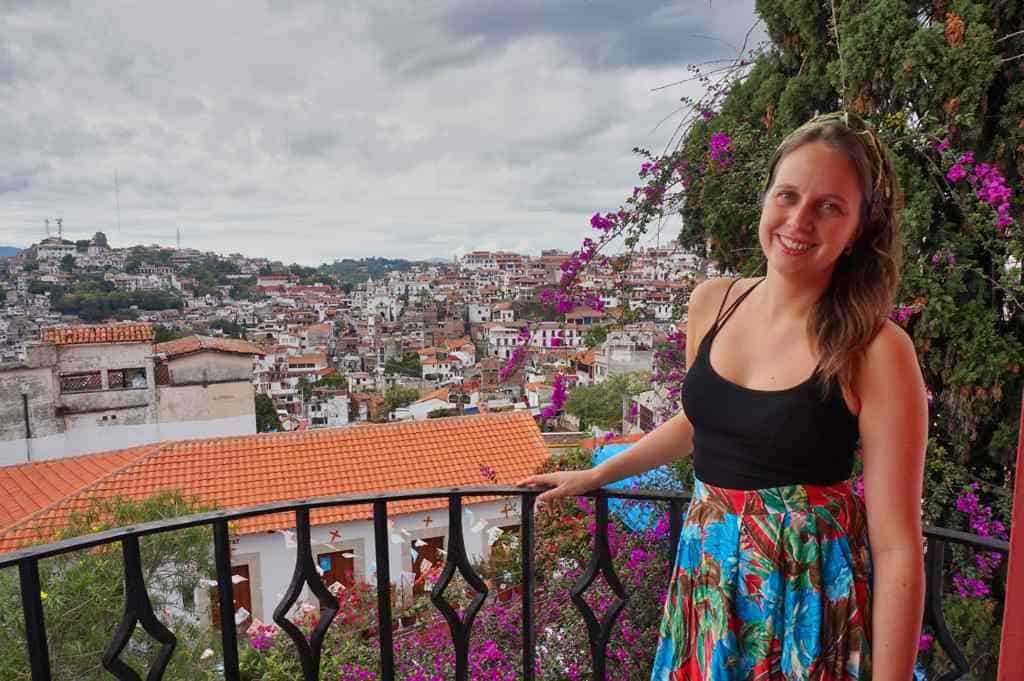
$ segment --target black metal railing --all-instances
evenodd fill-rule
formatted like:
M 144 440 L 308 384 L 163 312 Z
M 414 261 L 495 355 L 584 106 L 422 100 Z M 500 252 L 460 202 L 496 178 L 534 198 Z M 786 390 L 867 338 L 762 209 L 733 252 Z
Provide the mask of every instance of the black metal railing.
M 429 598 L 449 624 L 455 651 L 457 681 L 468 681 L 470 635 L 474 617 L 489 593 L 486 584 L 472 569 L 463 541 L 463 498 L 485 496 L 518 496 L 521 500 L 522 631 L 522 679 L 535 681 L 536 637 L 534 622 L 534 501 L 541 490 L 510 486 L 474 486 L 326 497 L 265 504 L 242 509 L 210 512 L 135 525 L 0 554 L 0 569 L 17 566 L 20 577 L 21 599 L 26 630 L 27 656 L 32 681 L 51 681 L 51 672 L 38 566 L 41 559 L 120 542 L 124 559 L 125 603 L 124 615 L 102 659 L 102 665 L 121 681 L 138 681 L 139 675 L 118 658 L 138 625 L 162 645 L 146 674 L 147 680 L 161 680 L 176 644 L 175 635 L 161 624 L 154 613 L 142 574 L 139 538 L 200 526 L 212 526 L 223 652 L 223 670 L 225 681 L 240 681 L 237 626 L 234 607 L 229 522 L 250 517 L 286 512 L 295 513 L 297 551 L 291 582 L 272 618 L 295 643 L 306 681 L 318 680 L 323 639 L 339 609 L 339 602 L 319 578 L 311 550 L 310 509 L 372 504 L 376 567 L 377 609 L 381 678 L 387 681 L 396 679 L 391 607 L 388 502 L 447 497 L 450 543 L 440 580 L 434 586 Z M 688 497 L 681 493 L 644 490 L 602 489 L 584 495 L 595 500 L 595 549 L 586 570 L 571 590 L 571 599 L 586 621 L 594 680 L 606 680 L 606 650 L 614 624 L 628 596 L 615 572 L 608 540 L 609 498 L 662 502 L 669 505 L 671 557 L 675 556 Z M 932 628 L 940 646 L 955 667 L 935 681 L 956 681 L 969 669 L 968 661 L 947 627 L 942 608 L 943 571 L 948 544 L 963 544 L 975 549 L 1008 554 L 1008 542 L 930 526 L 923 531 L 927 542 L 925 623 Z M 307 584 L 322 605 L 319 621 L 308 639 L 286 616 Z M 456 570 L 477 593 L 461 617 L 443 595 Z M 600 620 L 582 596 L 601 573 L 616 597 Z

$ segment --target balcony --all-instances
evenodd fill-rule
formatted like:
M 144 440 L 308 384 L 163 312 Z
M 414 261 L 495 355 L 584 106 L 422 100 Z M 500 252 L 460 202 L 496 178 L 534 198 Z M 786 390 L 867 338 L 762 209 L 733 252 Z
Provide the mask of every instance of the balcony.
M 162 645 L 146 672 L 146 679 L 161 679 L 178 640 L 154 614 L 142 568 L 139 538 L 157 536 L 188 528 L 212 528 L 223 661 L 217 678 L 240 681 L 238 631 L 236 626 L 229 522 L 283 512 L 294 516 L 297 551 L 291 581 L 274 611 L 273 620 L 292 640 L 306 681 L 320 678 L 323 639 L 339 611 L 339 601 L 321 581 L 311 550 L 310 510 L 372 504 L 373 547 L 365 550 L 375 556 L 379 679 L 397 679 L 390 581 L 389 503 L 409 500 L 446 499 L 450 542 L 441 574 L 429 597 L 448 625 L 454 650 L 454 679 L 469 680 L 470 636 L 475 615 L 491 591 L 471 566 L 463 540 L 463 499 L 501 495 L 520 498 L 521 590 L 521 678 L 530 681 L 536 680 L 538 654 L 536 616 L 536 547 L 534 501 L 540 490 L 494 485 L 374 494 L 344 495 L 268 504 L 227 511 L 216 511 L 120 528 L 0 555 L 0 569 L 17 567 L 27 643 L 26 662 L 32 681 L 46 681 L 52 678 L 39 566 L 42 559 L 77 552 L 106 552 L 119 545 L 123 560 L 125 607 L 123 617 L 100 662 L 119 679 L 141 678 L 119 658 L 138 626 Z M 674 557 L 688 497 L 674 492 L 604 489 L 585 495 L 593 501 L 593 549 L 588 567 L 571 589 L 571 599 L 585 622 L 594 679 L 608 679 L 607 643 L 628 595 L 616 573 L 608 538 L 610 499 L 649 501 L 669 509 L 669 555 Z M 925 530 L 927 591 L 925 620 L 953 668 L 941 678 L 946 681 L 962 678 L 969 664 L 946 624 L 941 603 L 948 546 L 962 545 L 1007 557 L 1008 542 L 930 526 Z M 286 617 L 306 585 L 319 600 L 319 621 L 307 636 Z M 457 571 L 475 594 L 461 617 L 444 594 Z M 585 596 L 600 576 L 614 595 L 601 617 L 592 609 Z

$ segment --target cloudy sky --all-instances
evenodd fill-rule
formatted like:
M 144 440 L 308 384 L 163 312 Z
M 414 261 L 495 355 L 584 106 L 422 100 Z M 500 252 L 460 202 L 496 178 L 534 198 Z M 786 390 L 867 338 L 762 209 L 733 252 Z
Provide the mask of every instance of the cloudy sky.
M 180 226 L 183 246 L 314 264 L 342 257 L 449 257 L 479 248 L 538 253 L 543 248 L 573 248 L 587 233 L 591 213 L 616 208 L 634 186 L 639 161 L 631 147 L 664 148 L 675 125 L 680 96 L 700 94 L 693 84 L 654 90 L 687 76 L 686 65 L 731 56 L 755 20 L 752 0 L 476 0 L 284 1 L 64 2 L 0 0 L 0 244 L 25 246 L 44 237 L 44 218 L 63 217 L 66 238 L 84 238 L 102 229 L 115 247 L 145 242 L 173 245 Z M 115 173 L 119 180 L 120 228 L 118 218 Z

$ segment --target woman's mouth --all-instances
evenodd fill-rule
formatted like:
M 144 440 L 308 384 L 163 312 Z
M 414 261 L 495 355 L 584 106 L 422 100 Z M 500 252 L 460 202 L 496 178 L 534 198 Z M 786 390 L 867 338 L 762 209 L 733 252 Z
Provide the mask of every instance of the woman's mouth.
M 814 244 L 793 239 L 789 237 L 779 234 L 777 237 L 785 252 L 790 255 L 799 255 L 805 253 L 809 250 L 814 247 Z

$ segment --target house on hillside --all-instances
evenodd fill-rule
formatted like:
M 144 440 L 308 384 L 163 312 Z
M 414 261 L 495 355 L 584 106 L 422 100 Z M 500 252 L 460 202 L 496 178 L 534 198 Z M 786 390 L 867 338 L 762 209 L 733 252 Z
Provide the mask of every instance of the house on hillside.
M 241 341 L 192 337 L 163 344 L 164 354 L 157 352 L 151 324 L 130 323 L 87 326 L 54 327 L 43 329 L 40 343 L 27 347 L 25 360 L 0 365 L 0 465 L 63 457 L 195 435 L 233 435 L 256 432 L 252 381 L 253 358 L 263 352 L 258 346 Z
M 141 500 L 168 488 L 224 509 L 323 496 L 489 484 L 481 469 L 493 469 L 499 483 L 512 483 L 534 472 L 550 455 L 540 432 L 529 413 L 519 412 L 343 428 L 166 442 L 122 451 L 0 468 L 0 487 L 18 502 L 0 506 L 0 553 L 49 540 L 89 498 L 107 499 L 120 495 Z M 292 577 L 297 555 L 294 514 L 290 512 L 244 518 L 233 522 L 231 566 L 238 577 L 234 594 L 242 628 L 250 616 L 268 621 Z M 311 511 L 312 554 L 328 588 L 338 589 L 359 580 L 373 581 L 376 569 L 372 507 L 363 505 L 318 508 Z M 444 561 L 450 538 L 447 498 L 389 501 L 390 536 L 388 573 L 393 584 L 410 583 Z M 518 531 L 518 498 L 468 497 L 463 502 L 462 535 L 470 560 L 486 558 L 499 530 Z M 196 601 L 209 603 L 209 594 L 201 588 Z M 307 586 L 301 598 L 312 600 Z

